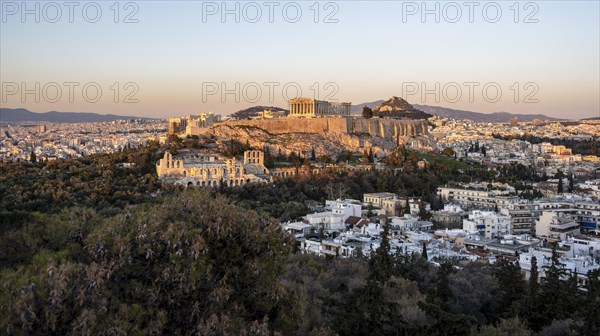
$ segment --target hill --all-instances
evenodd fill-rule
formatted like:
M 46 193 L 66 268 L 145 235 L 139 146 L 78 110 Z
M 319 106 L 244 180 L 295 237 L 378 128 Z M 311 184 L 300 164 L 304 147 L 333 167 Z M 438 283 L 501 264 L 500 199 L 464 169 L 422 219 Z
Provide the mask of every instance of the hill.
M 396 96 L 394 96 L 389 99 L 373 108 L 373 116 L 384 116 L 394 118 L 421 119 L 427 119 L 432 116 L 432 115 L 419 110 L 415 108 L 405 100 Z
M 251 117 L 255 117 L 259 114 L 257 113 L 264 111 L 265 109 L 269 109 L 274 112 L 285 112 L 286 116 L 289 112 L 290 111 L 279 107 L 269 106 L 254 106 L 249 108 L 232 113 L 230 116 L 239 120 L 247 119 Z
M 148 120 L 153 118 L 138 117 L 134 116 L 125 116 L 110 114 L 103 114 L 80 112 L 59 112 L 55 111 L 40 113 L 32 112 L 23 108 L 18 108 L 14 109 L 10 108 L 0 108 L 0 122 L 45 122 L 68 123 L 95 122 L 108 122 L 126 119 L 144 119 Z

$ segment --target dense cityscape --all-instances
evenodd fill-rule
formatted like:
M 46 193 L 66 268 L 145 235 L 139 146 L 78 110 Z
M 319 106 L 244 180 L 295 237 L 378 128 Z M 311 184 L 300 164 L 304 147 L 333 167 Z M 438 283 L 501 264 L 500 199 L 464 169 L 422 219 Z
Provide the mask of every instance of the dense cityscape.
M 599 336 L 600 329 L 600 1 L 249 1 L 92 1 L 58 2 L 0 0 L 0 335 L 407 336 Z
M 239 209 L 272 219 L 274 234 L 293 245 L 293 259 L 281 262 L 286 277 L 311 257 L 320 264 L 340 260 L 341 264 L 320 267 L 364 269 L 368 292 L 378 287 L 392 295 L 389 281 L 401 277 L 414 281 L 425 296 L 445 290 L 449 296 L 424 299 L 431 307 L 420 304 L 421 299 L 401 294 L 409 284 L 397 284 L 402 305 L 397 307 L 402 324 L 394 326 L 410 334 L 430 333 L 449 334 L 447 325 L 465 319 L 457 328 L 456 334 L 477 332 L 485 336 L 495 328 L 529 333 L 554 329 L 585 334 L 597 327 L 561 307 L 562 316 L 533 305 L 525 282 L 550 286 L 550 277 L 569 286 L 578 303 L 587 301 L 600 280 L 600 159 L 597 155 L 600 126 L 599 121 L 551 121 L 484 123 L 430 116 L 425 131 L 355 135 L 365 122 L 380 125 L 412 125 L 413 119 L 406 119 L 406 110 L 413 111 L 413 106 L 396 96 L 374 108 L 364 107 L 362 115 L 338 115 L 336 110 L 287 115 L 264 109 L 251 116 L 203 114 L 160 120 L 122 120 L 92 123 L 6 123 L 2 130 L 2 217 L 7 224 L 23 222 L 16 215 L 35 221 L 31 211 L 54 218 L 65 207 L 77 211 L 93 211 L 92 218 L 110 218 L 138 204 L 162 204 L 187 197 L 208 197 L 204 190 L 229 198 Z M 371 141 L 322 152 L 307 138 L 302 151 L 278 139 L 297 133 L 322 133 L 310 125 L 322 121 L 347 120 L 353 125 L 346 137 L 368 137 Z M 39 175 L 42 171 L 60 181 L 55 190 L 30 192 L 16 181 L 30 178 L 31 188 L 41 188 Z M 248 135 L 229 138 L 220 132 L 223 127 L 240 131 L 262 127 L 271 137 L 261 143 Z M 320 303 L 326 318 L 319 329 L 342 334 L 356 334 L 350 330 L 329 327 L 330 319 L 345 318 Z M 485 314 L 481 309 L 495 300 L 508 300 L 513 294 L 524 298 Z M 483 281 L 495 283 L 468 294 L 456 281 Z M 261 326 L 266 330 L 292 328 L 292 334 L 311 327 L 278 322 Z M 19 266 L 18 248 L 1 253 L 4 265 Z M 354 292 L 344 294 L 333 291 L 328 294 L 358 309 Z M 9 229 L 2 237 L 6 247 L 25 239 Z M 527 315 L 535 310 L 547 315 L 542 323 Z M 467 308 L 458 302 L 473 299 L 481 308 Z M 443 318 L 429 309 L 445 307 L 450 315 Z M 150 261 L 154 241 L 140 255 Z M 290 291 L 298 285 L 290 279 L 282 285 Z M 438 276 L 423 278 L 424 267 Z M 67 166 L 72 173 L 62 177 L 60 167 Z M 85 190 L 100 183 L 105 186 L 92 192 Z M 376 271 L 389 275 L 375 282 Z M 387 297 L 378 303 L 394 307 Z M 375 269 L 385 261 L 391 269 Z M 434 315 L 438 325 L 425 323 Z M 382 331 L 394 324 L 387 322 L 381 325 Z M 281 130 L 291 122 L 295 129 Z M 359 291 L 361 280 L 356 283 L 353 291 Z M 325 131 L 325 139 L 337 132 Z M 138 227 L 136 236 L 148 230 Z M 512 275 L 509 284 L 499 282 Z M 391 147 L 383 140 L 393 138 Z M 464 297 L 485 294 L 492 297 Z M 374 303 L 363 308 L 372 311 Z M 382 110 L 393 115 L 380 116 Z M 308 293 L 306 299 L 317 299 Z M 281 134 L 271 134 L 277 128 Z

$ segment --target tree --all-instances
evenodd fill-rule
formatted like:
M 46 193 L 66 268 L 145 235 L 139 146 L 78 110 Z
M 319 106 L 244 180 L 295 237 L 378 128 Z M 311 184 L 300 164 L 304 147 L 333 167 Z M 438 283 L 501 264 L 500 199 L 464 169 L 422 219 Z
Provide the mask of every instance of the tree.
M 455 155 L 455 151 L 450 147 L 445 147 L 442 152 L 443 155 L 450 157 L 454 157 Z
M 371 260 L 369 278 L 376 281 L 382 285 L 387 281 L 392 274 L 394 262 L 393 257 L 390 253 L 389 230 L 389 224 L 387 219 L 383 225 L 383 230 L 381 234 L 381 242 L 379 247 L 375 252 Z
M 32 149 L 30 156 L 30 162 L 32 163 L 36 163 L 37 159 L 36 161 L 36 155 L 34 151 Z
M 381 245 L 372 255 L 369 265 L 369 271 L 366 284 L 353 291 L 350 295 L 346 295 L 343 300 L 334 305 L 334 322 L 331 324 L 338 328 L 337 335 L 378 335 L 407 334 L 406 325 L 399 310 L 399 303 L 389 300 L 384 292 L 393 274 L 394 259 L 390 253 L 389 232 L 389 226 L 386 220 L 381 237 Z
M 369 164 L 369 155 L 367 149 L 364 149 L 363 156 L 363 164 Z
M 313 161 L 317 160 L 316 159 L 315 147 L 314 149 L 314 146 L 311 150 L 311 155 L 310 159 Z
M 498 291 L 497 307 L 501 309 L 499 313 L 505 317 L 513 317 L 514 314 L 511 308 L 514 305 L 525 296 L 525 283 L 521 275 L 521 269 L 517 262 L 514 264 L 503 258 L 499 261 L 494 269 L 494 274 L 497 280 L 499 286 Z
M 449 312 L 451 307 L 452 293 L 449 286 L 449 277 L 453 272 L 453 266 L 449 260 L 445 260 L 438 269 L 438 275 L 437 280 L 434 286 L 430 288 L 427 294 L 427 301 L 430 303 L 435 304 L 443 310 Z
M 482 327 L 478 335 L 483 336 L 530 336 L 532 333 L 527 327 L 517 316 L 513 318 L 505 319 L 500 320 L 497 324 L 493 326 L 489 325 Z
M 362 111 L 362 115 L 365 119 L 369 119 L 373 117 L 373 110 L 369 107 L 368 106 L 364 106 Z
M 428 260 L 427 248 L 427 244 L 424 240 L 423 242 L 422 245 L 422 255 L 423 259 Z
M 407 198 L 406 197 L 405 202 L 404 214 L 409 215 L 411 214 L 410 205 L 409 199 Z
M 569 184 L 568 191 L 570 193 L 572 193 L 574 189 L 574 182 L 573 173 L 571 172 L 568 176 L 568 180 Z
M 545 276 L 542 281 L 541 285 L 540 306 L 542 310 L 542 314 L 544 325 L 548 324 L 554 320 L 560 320 L 569 318 L 571 313 L 577 309 L 577 298 L 579 294 L 577 288 L 576 278 L 574 286 L 570 286 L 570 282 L 563 279 L 568 275 L 563 265 L 560 262 L 559 256 L 555 245 L 553 248 L 550 266 L 546 269 Z
M 588 282 L 586 287 L 587 291 L 582 307 L 586 308 L 580 310 L 580 314 L 581 325 L 577 326 L 576 329 L 580 335 L 600 335 L 600 319 L 597 318 L 600 316 L 600 268 L 587 273 Z
M 432 214 L 428 211 L 427 211 L 423 202 L 424 201 L 420 201 L 419 204 L 419 214 L 418 214 L 422 221 L 423 220 L 429 220 L 432 216 Z
M 563 183 L 563 179 L 561 176 L 558 180 L 558 182 L 557 193 L 561 194 L 564 192 L 563 188 L 564 190 Z
M 534 255 L 531 260 L 531 265 L 529 283 L 529 296 L 532 302 L 536 302 L 539 288 L 539 279 L 537 261 L 537 259 Z

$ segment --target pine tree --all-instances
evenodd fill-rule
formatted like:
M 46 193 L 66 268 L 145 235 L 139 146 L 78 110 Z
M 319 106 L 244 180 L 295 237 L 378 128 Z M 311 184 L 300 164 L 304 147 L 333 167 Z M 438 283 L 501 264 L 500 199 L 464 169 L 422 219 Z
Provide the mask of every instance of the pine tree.
M 422 257 L 426 260 L 428 260 L 427 247 L 427 245 L 425 241 L 424 241 L 422 245 Z
M 364 106 L 362 111 L 362 115 L 365 119 L 369 119 L 373 117 L 373 113 L 372 109 L 367 106 Z
M 34 151 L 31 151 L 30 158 L 30 162 L 32 163 L 36 163 L 37 159 L 36 161 L 36 155 Z

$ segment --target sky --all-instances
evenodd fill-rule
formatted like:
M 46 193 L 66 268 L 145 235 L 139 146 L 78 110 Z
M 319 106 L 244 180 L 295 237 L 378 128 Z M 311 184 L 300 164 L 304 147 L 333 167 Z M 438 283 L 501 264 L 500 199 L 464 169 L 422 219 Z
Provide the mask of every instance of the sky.
M 299 96 L 357 104 L 400 96 L 413 104 L 424 104 L 480 112 L 540 113 L 559 118 L 600 117 L 600 1 L 497 1 L 493 2 L 389 1 L 113 1 L 81 1 L 53 2 L 0 0 L 0 56 L 1 106 L 11 108 L 23 107 L 35 112 L 58 111 L 107 113 L 153 117 L 173 117 L 212 111 L 223 114 L 258 105 L 287 107 L 287 100 Z

